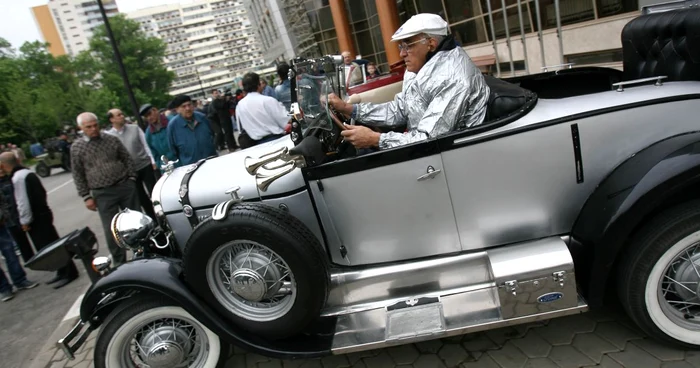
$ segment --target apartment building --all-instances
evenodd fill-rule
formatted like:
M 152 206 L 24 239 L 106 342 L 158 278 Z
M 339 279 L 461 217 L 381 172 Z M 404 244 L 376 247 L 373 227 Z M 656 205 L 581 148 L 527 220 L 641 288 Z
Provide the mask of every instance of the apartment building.
M 449 30 L 478 66 L 486 73 L 504 77 L 542 71 L 544 67 L 570 63 L 575 66 L 606 66 L 621 69 L 622 61 L 620 33 L 625 24 L 639 14 L 640 6 L 662 0 L 405 0 L 305 0 L 304 7 L 311 26 L 311 31 L 323 54 L 346 50 L 378 64 L 382 71 L 387 72 L 390 65 L 400 60 L 396 44 L 389 42 L 391 34 L 414 13 L 438 13 L 449 25 Z
M 96 1 L 80 0 L 50 0 L 48 4 L 31 8 L 34 19 L 44 42 L 50 43 L 49 50 L 54 56 L 67 55 L 75 56 L 82 51 L 89 49 L 89 40 L 95 27 L 103 23 L 99 7 Z M 108 17 L 118 14 L 118 8 L 115 0 L 102 0 L 103 6 Z
M 319 56 L 321 51 L 317 41 L 314 37 L 309 20 L 305 10 L 304 0 L 243 0 L 244 4 L 250 15 L 250 19 L 261 43 L 264 52 L 263 54 L 265 61 L 272 65 L 287 61 L 296 57 L 310 57 Z
M 147 8 L 128 13 L 127 17 L 140 23 L 142 29 L 147 35 L 160 38 L 167 43 L 167 49 L 164 62 L 168 69 L 177 74 L 170 90 L 171 95 L 187 94 L 194 98 L 208 97 L 212 89 L 230 87 L 235 79 L 250 71 L 255 70 L 264 66 L 262 50 L 249 18 L 246 8 L 241 0 L 201 0 L 188 3 L 165 5 Z

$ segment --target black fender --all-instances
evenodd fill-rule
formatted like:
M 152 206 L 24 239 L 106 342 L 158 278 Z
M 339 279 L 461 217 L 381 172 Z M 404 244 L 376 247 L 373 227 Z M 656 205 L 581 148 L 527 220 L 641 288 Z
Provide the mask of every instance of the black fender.
M 663 209 L 688 199 L 700 196 L 700 132 L 690 132 L 669 137 L 654 143 L 626 160 L 615 168 L 596 188 L 584 205 L 572 229 L 570 249 L 575 263 L 580 288 L 592 308 L 603 304 L 609 278 L 618 256 L 625 247 L 630 236 L 649 218 Z
M 335 327 L 335 319 L 320 321 L 317 327 L 331 333 L 310 333 L 283 340 L 268 341 L 230 324 L 191 291 L 181 277 L 183 270 L 182 261 L 174 258 L 159 258 L 141 259 L 123 264 L 93 284 L 83 298 L 80 310 L 81 321 L 89 321 L 92 329 L 97 328 L 120 302 L 134 295 L 147 293 L 167 297 L 175 302 L 222 339 L 245 350 L 263 355 L 281 359 L 310 358 L 331 355 L 332 331 Z

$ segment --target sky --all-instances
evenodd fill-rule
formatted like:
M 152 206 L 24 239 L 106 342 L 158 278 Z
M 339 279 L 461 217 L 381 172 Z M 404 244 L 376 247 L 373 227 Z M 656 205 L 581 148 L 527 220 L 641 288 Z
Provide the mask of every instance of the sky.
M 0 37 L 4 38 L 12 44 L 13 48 L 17 49 L 26 41 L 30 41 L 41 40 L 41 34 L 35 22 L 31 11 L 31 7 L 48 4 L 49 0 L 0 0 L 0 6 L 3 12 L 3 19 L 0 23 Z M 120 12 L 127 12 L 148 7 L 165 4 L 179 3 L 187 3 L 193 0 L 117 0 L 117 4 Z

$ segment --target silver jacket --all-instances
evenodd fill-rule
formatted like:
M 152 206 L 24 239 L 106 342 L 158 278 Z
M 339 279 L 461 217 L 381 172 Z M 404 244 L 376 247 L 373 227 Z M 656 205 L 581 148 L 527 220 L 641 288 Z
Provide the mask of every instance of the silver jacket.
M 396 95 L 393 101 L 380 104 L 366 103 L 358 103 L 353 118 L 367 125 L 388 127 L 407 126 L 407 133 L 390 132 L 381 134 L 379 141 L 379 149 L 386 149 L 435 137 L 462 128 L 476 126 L 483 123 L 490 91 L 481 72 L 461 47 L 457 46 L 451 50 L 438 52 L 416 73 L 406 71 L 401 92 Z

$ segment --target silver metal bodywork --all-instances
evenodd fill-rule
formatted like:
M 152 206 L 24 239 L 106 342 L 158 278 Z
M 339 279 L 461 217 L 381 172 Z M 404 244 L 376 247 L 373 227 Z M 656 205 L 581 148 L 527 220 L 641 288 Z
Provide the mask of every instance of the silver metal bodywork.
M 243 165 L 246 157 L 258 158 L 283 146 L 293 147 L 289 137 L 210 160 L 199 167 L 189 182 L 190 202 L 200 220 L 209 217 L 215 204 L 230 199 L 225 190 L 235 186 L 243 200 L 254 200 L 287 210 L 307 225 L 326 249 L 332 263 L 331 288 L 321 315 L 338 317 L 332 351 L 341 353 L 448 336 L 586 311 L 588 305 L 577 293 L 574 265 L 567 246 L 569 233 L 586 200 L 606 176 L 626 159 L 652 144 L 666 138 L 698 129 L 695 97 L 667 102 L 668 96 L 700 96 L 700 82 L 674 82 L 661 85 L 639 85 L 611 91 L 554 100 L 540 99 L 531 111 L 511 123 L 475 135 L 447 140 L 452 149 L 384 166 L 364 169 L 307 182 L 298 168 L 261 191 Z M 152 197 L 182 248 L 192 232 L 192 226 L 183 212 L 178 193 L 187 167 L 181 167 L 159 181 Z M 578 181 L 571 131 L 574 124 L 578 127 L 584 176 Z M 343 164 L 337 161 L 325 165 Z
M 255 177 L 248 174 L 242 164 L 246 156 L 258 157 L 283 146 L 294 146 L 288 137 L 209 160 L 198 168 L 189 182 L 190 201 L 198 216 L 208 217 L 214 205 L 230 198 L 224 191 L 234 186 L 240 186 L 239 195 L 245 200 L 259 199 L 274 206 L 287 205 L 326 245 L 334 263 L 342 265 L 361 265 L 405 260 L 495 246 L 568 233 L 584 202 L 605 175 L 624 160 L 652 143 L 677 134 L 698 129 L 693 100 L 644 104 L 670 96 L 700 94 L 700 82 L 673 82 L 661 86 L 645 85 L 629 87 L 622 92 L 612 91 L 554 100 L 540 99 L 532 111 L 512 123 L 480 134 L 454 140 L 454 144 L 464 146 L 434 155 L 321 180 L 324 192 L 310 184 L 311 195 L 294 196 L 300 192 L 308 192 L 299 168 L 272 183 L 262 194 L 255 185 Z M 159 203 L 179 244 L 182 248 L 193 229 L 183 214 L 178 193 L 186 167 L 181 167 L 159 180 L 152 198 Z M 638 107 L 582 118 L 485 141 L 490 136 L 525 128 L 543 122 L 637 103 Z M 585 177 L 583 183 L 576 183 L 570 127 L 577 123 L 580 131 Z M 441 171 L 430 180 L 416 181 L 419 176 L 426 174 L 429 166 Z M 348 252 L 344 258 L 337 249 L 342 243 Z M 311 202 L 312 195 L 318 211 L 318 219 Z M 327 238 L 321 236 L 321 227 Z

